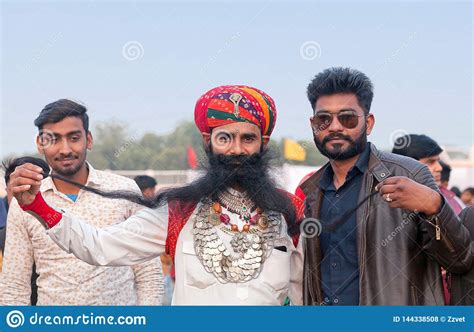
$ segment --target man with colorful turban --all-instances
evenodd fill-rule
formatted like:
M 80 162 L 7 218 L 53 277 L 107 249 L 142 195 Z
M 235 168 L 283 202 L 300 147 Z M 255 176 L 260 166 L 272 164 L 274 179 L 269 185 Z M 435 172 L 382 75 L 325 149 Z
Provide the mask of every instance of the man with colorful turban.
M 303 209 L 301 200 L 277 187 L 274 180 L 268 173 L 270 156 L 267 145 L 276 121 L 276 109 L 272 98 L 260 90 L 245 86 L 221 86 L 208 91 L 196 102 L 195 121 L 202 135 L 209 162 L 204 175 L 189 185 L 160 192 L 151 204 L 152 209 L 144 209 L 122 223 L 98 229 L 80 220 L 70 212 L 59 212 L 45 203 L 35 184 L 37 173 L 34 166 L 24 165 L 15 172 L 11 188 L 23 209 L 34 215 L 47 227 L 50 237 L 64 250 L 91 264 L 112 266 L 137 264 L 167 252 L 174 260 L 177 274 L 172 304 L 282 305 L 288 296 L 293 304 L 302 304 L 302 254 L 296 234 Z

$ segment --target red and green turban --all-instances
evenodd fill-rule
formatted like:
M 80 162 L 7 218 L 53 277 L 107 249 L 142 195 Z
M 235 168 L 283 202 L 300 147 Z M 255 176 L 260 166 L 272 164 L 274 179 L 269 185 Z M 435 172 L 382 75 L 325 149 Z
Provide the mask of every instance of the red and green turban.
M 217 127 L 237 122 L 245 122 L 257 125 L 260 129 L 263 136 L 270 136 L 274 128 L 276 120 L 276 113 L 275 104 L 272 98 L 264 92 L 252 87 L 237 85 L 230 85 L 217 87 L 208 91 L 198 99 L 195 108 L 195 121 L 196 125 L 201 132 L 210 133 L 211 129 Z

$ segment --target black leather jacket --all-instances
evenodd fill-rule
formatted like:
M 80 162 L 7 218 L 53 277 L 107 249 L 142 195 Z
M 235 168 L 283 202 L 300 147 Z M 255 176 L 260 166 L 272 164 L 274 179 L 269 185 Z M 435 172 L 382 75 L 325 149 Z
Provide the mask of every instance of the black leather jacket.
M 474 305 L 474 263 L 470 270 L 466 273 L 462 274 L 451 274 L 451 304 L 456 305 Z M 470 245 L 471 249 L 471 255 L 474 255 L 474 206 L 471 206 L 464 209 L 460 214 L 461 222 L 465 227 L 469 230 L 471 239 Z
M 468 231 L 445 201 L 438 215 L 438 224 L 441 230 L 441 240 L 436 240 L 435 227 L 410 211 L 390 208 L 380 195 L 375 195 L 357 210 L 357 240 L 359 260 L 359 305 L 443 305 L 444 301 L 440 265 L 445 267 L 452 272 L 463 273 L 470 269 L 472 258 Z M 371 149 L 368 167 L 364 175 L 359 201 L 374 191 L 378 183 L 391 176 L 405 176 L 417 182 L 439 191 L 430 172 L 426 166 L 413 159 L 377 150 L 374 145 L 370 144 Z M 323 304 L 320 275 L 321 254 L 319 237 L 302 238 L 304 247 L 304 268 L 303 297 L 305 305 L 316 305 Z M 306 217 L 318 218 L 323 193 L 319 188 L 319 180 L 325 168 L 331 166 L 327 164 L 300 186 L 306 196 L 305 211 Z

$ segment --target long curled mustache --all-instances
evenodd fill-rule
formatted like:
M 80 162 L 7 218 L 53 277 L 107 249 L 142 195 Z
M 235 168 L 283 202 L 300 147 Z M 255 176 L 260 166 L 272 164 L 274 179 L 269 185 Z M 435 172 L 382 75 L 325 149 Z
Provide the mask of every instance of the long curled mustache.
M 196 204 L 204 198 L 207 197 L 215 201 L 221 193 L 232 187 L 236 187 L 240 190 L 245 191 L 256 205 L 265 211 L 273 211 L 282 213 L 288 224 L 288 234 L 294 235 L 299 233 L 295 208 L 289 195 L 278 187 L 275 180 L 270 174 L 271 168 L 270 163 L 274 158 L 274 154 L 268 148 L 258 153 L 250 155 L 231 155 L 215 154 L 207 151 L 208 163 L 203 166 L 204 175 L 187 185 L 175 188 L 169 188 L 159 191 L 154 198 L 148 199 L 135 192 L 122 190 L 106 191 L 80 184 L 56 173 L 48 172 L 43 173 L 44 178 L 49 176 L 53 178 L 70 184 L 84 190 L 106 198 L 115 199 L 122 199 L 153 209 L 163 206 L 170 201 L 176 200 Z

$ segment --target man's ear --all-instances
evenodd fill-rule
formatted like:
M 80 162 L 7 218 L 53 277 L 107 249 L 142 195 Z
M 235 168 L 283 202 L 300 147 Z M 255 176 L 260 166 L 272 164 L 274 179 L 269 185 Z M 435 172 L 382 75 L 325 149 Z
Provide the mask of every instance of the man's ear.
M 375 123 L 375 118 L 373 114 L 371 113 L 370 112 L 367 116 L 366 122 L 367 126 L 366 133 L 368 136 L 371 133 Z
M 270 136 L 266 135 L 263 135 L 262 138 L 262 142 L 264 147 L 266 147 L 270 139 Z
M 37 135 L 36 138 L 36 142 L 37 150 L 40 155 L 44 155 L 44 150 L 40 141 L 41 139 L 39 135 Z
M 88 151 L 89 150 L 91 150 L 93 145 L 93 137 L 90 131 L 89 131 L 86 136 L 86 142 Z
M 201 132 L 202 137 L 204 146 L 207 147 L 209 147 L 211 140 L 211 136 L 210 134 L 205 132 Z

